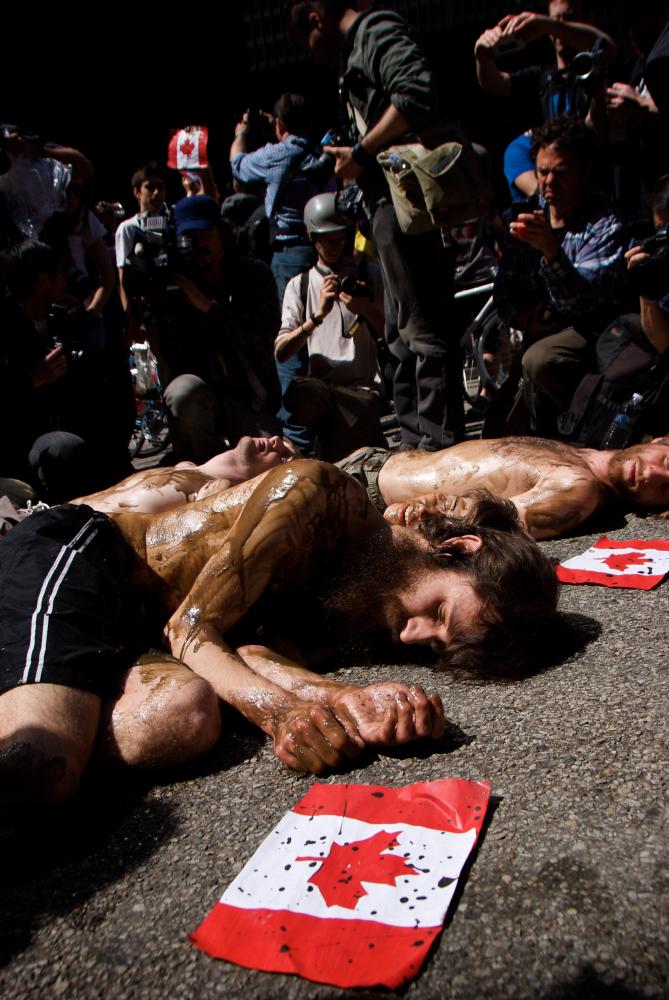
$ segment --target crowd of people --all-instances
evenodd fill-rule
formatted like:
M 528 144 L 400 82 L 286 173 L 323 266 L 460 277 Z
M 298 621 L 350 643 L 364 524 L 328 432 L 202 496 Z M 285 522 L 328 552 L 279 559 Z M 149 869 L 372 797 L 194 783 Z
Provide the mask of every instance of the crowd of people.
M 468 140 L 440 100 L 433 73 L 401 17 L 379 4 L 337 0 L 297 0 L 287 6 L 290 32 L 315 60 L 340 66 L 342 127 L 315 144 L 311 108 L 303 95 L 282 94 L 270 114 L 245 114 L 234 130 L 229 157 L 233 193 L 222 199 L 210 168 L 183 172 L 184 198 L 167 205 L 168 170 L 158 159 L 140 166 L 130 179 L 137 212 L 127 219 L 109 203 L 91 204 L 93 166 L 82 153 L 5 126 L 0 194 L 3 281 L 0 394 L 5 431 L 0 483 L 11 500 L 47 501 L 0 541 L 0 800 L 14 804 L 55 803 L 71 797 L 95 748 L 130 765 L 169 766 L 205 752 L 220 736 L 219 700 L 232 705 L 271 737 L 278 758 L 309 773 L 339 765 L 363 749 L 441 735 L 445 718 L 439 696 L 402 684 L 347 685 L 312 673 L 313 647 L 350 641 L 358 652 L 386 640 L 427 647 L 449 665 L 516 678 L 532 666 L 536 635 L 558 626 L 555 572 L 535 540 L 570 531 L 608 502 L 668 510 L 669 504 L 669 185 L 665 88 L 668 5 L 650 0 L 627 5 L 629 39 L 640 61 L 626 82 L 611 79 L 617 41 L 586 20 L 577 0 L 550 0 L 546 14 L 510 14 L 480 34 L 474 54 L 480 87 L 516 106 L 522 129 L 503 157 L 510 208 L 492 205 L 491 157 Z M 466 218 L 494 267 L 494 303 L 501 321 L 523 335 L 509 377 L 497 392 L 480 396 L 484 440 L 466 440 L 460 329 L 452 297 Z M 128 356 L 131 343 L 146 343 L 155 358 L 170 433 L 172 465 L 135 473 L 127 456 L 136 403 Z M 554 64 L 506 70 L 521 48 L 545 36 L 553 44 Z M 382 417 L 395 417 L 399 447 L 389 449 Z

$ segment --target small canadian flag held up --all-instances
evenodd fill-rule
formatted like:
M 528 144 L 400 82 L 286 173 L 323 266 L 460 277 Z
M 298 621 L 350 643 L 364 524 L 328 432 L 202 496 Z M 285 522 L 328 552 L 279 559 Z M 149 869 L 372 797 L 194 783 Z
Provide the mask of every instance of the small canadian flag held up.
M 652 589 L 660 583 L 669 570 L 669 541 L 664 540 L 646 541 L 620 541 L 603 537 L 585 552 L 562 563 L 557 568 L 558 579 L 566 583 L 588 583 L 617 588 Z
M 203 126 L 189 126 L 182 129 L 172 130 L 168 148 L 168 167 L 172 169 L 183 170 L 207 168 L 208 164 L 207 153 L 208 129 Z
M 441 928 L 459 876 L 480 831 L 490 795 L 488 783 L 451 779 L 396 788 L 380 786 L 314 784 L 306 796 L 289 811 L 264 841 L 190 939 L 207 954 L 250 968 L 300 975 L 314 981 L 345 987 L 383 985 L 394 989 L 416 976 Z

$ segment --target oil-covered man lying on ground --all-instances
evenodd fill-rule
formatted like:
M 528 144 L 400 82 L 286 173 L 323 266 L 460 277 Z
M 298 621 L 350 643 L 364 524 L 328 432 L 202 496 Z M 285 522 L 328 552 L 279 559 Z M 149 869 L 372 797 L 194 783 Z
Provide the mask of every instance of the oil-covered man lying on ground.
M 384 521 L 355 480 L 326 463 L 296 460 L 270 470 L 251 489 L 245 485 L 153 515 L 130 512 L 105 515 L 82 503 L 34 513 L 0 543 L 0 689 L 0 793 L 4 803 L 53 803 L 71 797 L 95 748 L 134 766 L 170 766 L 203 754 L 220 736 L 219 698 L 269 734 L 279 759 L 293 769 L 316 773 L 345 763 L 367 746 L 389 746 L 443 734 L 444 718 L 441 700 L 418 686 L 390 683 L 361 687 L 321 677 L 279 651 L 275 635 L 301 649 L 300 637 L 319 614 L 332 617 L 332 634 L 346 638 L 359 626 L 403 643 L 420 643 L 451 663 L 500 673 L 523 668 L 525 650 L 541 648 L 538 636 L 555 617 L 557 586 L 552 565 L 518 523 L 512 505 L 482 496 L 463 519 L 436 516 L 418 531 Z
M 361 449 L 336 464 L 363 485 L 375 506 L 392 522 L 410 525 L 434 513 L 464 514 L 471 502 L 464 495 L 482 488 L 513 502 L 522 525 L 536 538 L 553 538 L 572 532 L 590 516 L 605 506 L 655 510 L 658 514 L 669 511 L 669 438 L 665 437 L 615 452 L 574 447 L 554 440 L 514 437 L 494 440 L 471 440 L 438 452 L 392 452 L 379 448 Z M 186 462 L 173 469 L 153 469 L 137 473 L 114 488 L 82 500 L 109 514 L 126 508 L 153 513 L 189 499 L 197 499 L 241 482 L 293 457 L 281 438 L 243 438 L 237 447 L 198 467 Z

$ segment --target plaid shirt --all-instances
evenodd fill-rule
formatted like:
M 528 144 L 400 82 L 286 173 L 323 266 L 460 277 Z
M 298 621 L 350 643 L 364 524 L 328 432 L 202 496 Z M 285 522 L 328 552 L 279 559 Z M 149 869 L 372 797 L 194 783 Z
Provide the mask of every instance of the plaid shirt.
M 263 182 L 266 186 L 265 197 L 265 208 L 268 218 L 273 217 L 277 227 L 277 240 L 307 241 L 303 218 L 304 207 L 311 197 L 319 193 L 320 188 L 298 169 L 283 190 L 280 205 L 274 206 L 284 173 L 301 162 L 306 167 L 316 160 L 308 151 L 308 140 L 299 136 L 289 135 L 284 141 L 267 144 L 250 153 L 238 153 L 231 161 L 232 175 L 243 183 Z
M 521 313 L 540 305 L 546 307 L 548 320 L 601 332 L 607 322 L 624 308 L 626 291 L 625 230 L 620 218 L 600 203 L 594 201 L 587 205 L 581 215 L 571 220 L 568 227 L 553 231 L 561 246 L 559 255 L 549 264 L 537 250 L 507 233 L 493 295 L 499 314 L 510 324 Z

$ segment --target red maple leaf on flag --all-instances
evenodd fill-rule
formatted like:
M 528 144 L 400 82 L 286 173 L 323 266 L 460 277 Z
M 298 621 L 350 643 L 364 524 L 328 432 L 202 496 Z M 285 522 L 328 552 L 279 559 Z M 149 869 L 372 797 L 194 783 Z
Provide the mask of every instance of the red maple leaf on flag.
M 194 143 L 192 142 L 190 138 L 186 138 L 180 147 L 180 151 L 185 157 L 189 157 L 193 151 L 195 147 Z
M 647 556 L 639 552 L 627 553 L 614 554 L 609 556 L 603 560 L 604 564 L 613 569 L 623 572 L 630 567 L 634 567 L 645 564 L 651 561 Z
M 337 905 L 355 910 L 358 900 L 368 894 L 361 882 L 394 885 L 397 878 L 408 875 L 415 876 L 420 874 L 401 857 L 382 853 L 397 844 L 397 832 L 381 831 L 367 839 L 343 845 L 333 843 L 327 857 L 297 857 L 296 861 L 320 862 L 322 867 L 307 880 L 319 889 L 327 906 Z

